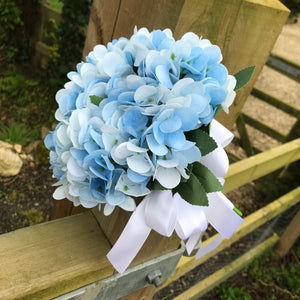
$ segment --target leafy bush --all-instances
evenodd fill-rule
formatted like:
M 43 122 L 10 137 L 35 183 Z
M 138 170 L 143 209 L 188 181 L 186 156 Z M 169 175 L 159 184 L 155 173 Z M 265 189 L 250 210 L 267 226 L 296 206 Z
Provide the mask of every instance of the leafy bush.
M 31 51 L 30 50 L 30 40 L 37 28 L 36 24 L 39 22 L 39 7 L 40 0 L 0 0 L 0 63 L 24 63 L 29 61 Z
M 217 291 L 218 296 L 219 295 L 221 299 L 228 300 L 252 300 L 252 299 L 251 295 L 246 292 L 243 287 L 241 288 L 234 286 L 235 285 L 227 286 L 226 284 L 222 284 L 216 289 Z
M 62 0 L 63 5 L 62 12 L 62 22 L 59 24 L 56 35 L 57 40 L 52 47 L 52 60 L 49 65 L 48 71 L 50 72 L 50 84 L 56 89 L 62 86 L 65 81 L 66 75 L 71 69 L 75 69 L 76 64 L 81 61 L 85 38 L 85 30 L 88 24 L 89 17 L 92 0 Z
M 9 61 L 9 62 L 13 60 L 18 51 L 18 49 L 15 44 L 10 37 L 12 36 L 17 27 L 23 25 L 21 18 L 21 10 L 17 6 L 15 2 L 11 0 L 0 0 L 0 62 L 3 60 Z
M 8 143 L 13 144 L 17 143 L 23 145 L 21 146 L 25 146 L 27 145 L 35 139 L 36 133 L 35 131 L 25 125 L 26 124 L 12 122 L 9 126 L 3 125 L 5 124 L 0 123 L 0 140 L 1 140 Z

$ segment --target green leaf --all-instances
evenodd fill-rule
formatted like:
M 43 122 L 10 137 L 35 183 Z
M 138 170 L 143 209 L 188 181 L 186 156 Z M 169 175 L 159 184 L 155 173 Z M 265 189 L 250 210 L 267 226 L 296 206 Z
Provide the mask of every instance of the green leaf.
M 99 106 L 100 102 L 105 98 L 99 96 L 93 95 L 91 96 L 90 97 L 91 103 L 92 103 L 97 106 Z
M 206 206 L 208 206 L 208 200 L 206 192 L 204 188 L 200 182 L 194 174 L 192 173 L 190 176 L 189 180 L 186 182 L 182 182 L 173 190 L 175 193 L 178 192 L 182 198 L 193 205 Z
M 164 187 L 156 180 L 155 180 L 151 182 L 149 186 L 150 190 L 164 190 L 168 189 Z
M 205 166 L 200 163 L 196 162 L 193 165 L 193 172 L 203 186 L 207 194 L 208 193 L 222 191 L 223 187 L 219 181 L 213 173 Z
M 184 133 L 186 134 L 186 138 L 190 141 L 195 142 L 200 151 L 202 156 L 204 156 L 216 149 L 218 147 L 217 144 L 213 138 L 209 136 L 210 135 L 201 129 L 198 129 Z
M 202 125 L 200 128 L 200 130 L 201 130 L 208 134 L 209 136 L 210 130 L 210 124 L 209 124 L 206 126 Z
M 218 104 L 215 112 L 214 117 L 222 110 L 222 105 L 220 104 Z
M 248 67 L 244 69 L 243 69 L 235 74 L 234 75 L 237 81 L 236 87 L 235 87 L 234 91 L 238 91 L 240 89 L 248 83 L 254 71 L 255 67 L 256 66 L 250 66 L 252 67 Z

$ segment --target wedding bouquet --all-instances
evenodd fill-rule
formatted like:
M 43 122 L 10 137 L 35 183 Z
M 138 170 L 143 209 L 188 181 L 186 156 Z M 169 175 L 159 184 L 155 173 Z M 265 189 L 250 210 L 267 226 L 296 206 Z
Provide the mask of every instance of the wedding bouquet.
M 226 206 L 235 215 L 242 220 L 233 210 L 231 202 L 221 193 L 225 175 L 228 168 L 228 159 L 223 147 L 229 143 L 232 137 L 231 133 L 215 120 L 214 116 L 222 109 L 227 112 L 234 99 L 237 90 L 247 83 L 254 69 L 247 68 L 233 76 L 228 74 L 226 67 L 221 63 L 222 55 L 219 47 L 191 32 L 187 33 L 179 40 L 175 41 L 170 30 L 156 30 L 150 33 L 146 28 L 135 30 L 131 39 L 121 38 L 108 43 L 107 47 L 98 44 L 86 58 L 86 62 L 82 62 L 77 65 L 77 71 L 68 73 L 69 82 L 55 95 L 58 106 L 55 116 L 59 123 L 54 131 L 45 138 L 45 145 L 50 151 L 50 161 L 54 176 L 58 181 L 53 197 L 58 200 L 66 198 L 73 202 L 75 206 L 81 205 L 88 208 L 103 205 L 105 215 L 110 215 L 116 206 L 128 211 L 134 211 L 129 222 L 133 222 L 136 215 L 143 216 L 146 226 L 168 236 L 175 230 L 182 239 L 195 237 L 205 230 L 209 221 L 221 234 L 224 224 L 219 225 L 222 213 L 226 215 Z M 129 264 L 147 237 L 147 233 L 141 233 L 143 236 L 135 250 L 128 250 L 129 259 L 124 258 L 124 245 L 114 247 L 108 256 L 119 272 L 123 272 Z M 114 263 L 114 251 L 122 248 L 122 262 Z M 146 197 L 136 208 L 136 197 Z M 133 235 L 125 229 L 123 233 L 127 237 Z M 237 225 L 231 225 L 230 234 L 235 230 Z

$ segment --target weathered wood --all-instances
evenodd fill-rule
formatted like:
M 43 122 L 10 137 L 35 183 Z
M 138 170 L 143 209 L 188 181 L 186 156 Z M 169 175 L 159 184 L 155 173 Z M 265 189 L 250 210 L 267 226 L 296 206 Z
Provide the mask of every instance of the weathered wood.
M 115 25 L 119 11 L 121 0 L 117 0 L 105 1 L 94 0 L 91 11 L 89 21 L 83 53 L 83 57 L 84 59 L 96 44 L 102 44 L 106 45 L 108 42 L 112 40 Z
M 253 90 L 251 92 L 252 95 L 269 104 L 285 112 L 290 115 L 295 117 L 298 119 L 300 119 L 300 109 L 284 101 L 269 94 L 264 91 L 257 88 L 253 88 Z
M 241 270 L 246 266 L 250 264 L 254 259 L 260 256 L 268 249 L 274 246 L 279 239 L 276 233 L 274 235 L 254 248 L 244 254 L 226 266 L 190 288 L 178 296 L 173 299 L 176 300 L 187 300 L 185 299 L 193 300 L 199 299 L 199 297 L 203 295 Z
M 244 67 L 255 65 L 256 68 L 251 80 L 246 87 L 239 91 L 233 105 L 230 109 L 230 114 L 226 115 L 223 111 L 219 114 L 217 119 L 228 128 L 232 128 L 262 68 L 265 63 L 282 28 L 288 16 L 289 12 L 278 0 L 232 0 L 222 1 L 214 0 L 210 1 L 202 0 L 186 0 L 176 27 L 175 34 L 178 38 L 188 31 L 192 31 L 210 40 L 221 48 L 224 58 L 223 62 L 232 75 Z
M 278 131 L 263 123 L 262 123 L 258 120 L 246 114 L 242 113 L 242 116 L 245 122 L 246 123 L 252 127 L 258 130 L 276 140 L 283 143 L 284 142 L 286 141 L 287 137 L 288 136 L 283 133 Z
M 95 219 L 90 213 L 86 213 L 30 227 L 0 236 L 0 284 L 2 288 L 0 294 L 0 299 L 12 299 L 23 296 L 33 299 L 47 299 L 108 276 L 113 273 L 113 269 L 105 257 L 110 248 L 110 244 L 104 237 Z M 230 240 L 224 240 L 220 247 L 223 249 L 232 243 L 298 202 L 300 198 L 300 187 L 244 219 L 245 221 Z M 190 262 L 193 258 L 182 258 L 175 273 L 177 277 L 182 271 L 183 273 L 199 264 L 201 260 Z M 214 255 L 218 252 L 213 252 L 204 258 L 207 260 L 209 255 Z M 144 290 L 138 293 L 145 293 L 149 293 Z
M 129 37 L 133 34 L 133 29 L 135 25 L 139 28 L 143 27 L 147 27 L 151 31 L 155 29 L 162 29 L 169 28 L 174 31 L 183 6 L 185 2 L 184 0 L 172 0 L 174 1 L 162 0 L 159 1 L 155 0 L 142 1 L 136 0 L 128 0 L 126 1 L 121 1 L 120 9 L 114 32 L 114 38 L 118 38 L 122 36 Z
M 202 264 L 210 258 L 214 256 L 221 251 L 248 234 L 275 217 L 288 209 L 296 204 L 300 201 L 300 187 L 292 191 L 253 213 L 245 218 L 244 222 L 236 231 L 230 239 L 223 239 L 222 243 L 217 248 L 198 260 L 195 260 L 195 256 L 191 257 L 182 257 L 173 275 L 166 280 L 161 288 L 166 286 L 179 278 L 196 267 Z M 216 236 L 216 235 L 203 242 L 203 246 L 204 246 L 211 242 Z
M 298 238 L 300 234 L 300 210 L 298 210 L 298 212 L 284 232 L 280 238 L 277 246 L 275 251 L 275 255 L 280 258 L 284 257 L 289 251 Z
M 174 234 L 170 237 L 165 237 L 152 230 L 148 238 L 130 266 L 136 265 L 142 262 L 162 255 L 174 250 L 178 249 L 179 243 L 180 245 L 180 240 L 176 234 Z M 98 208 L 91 209 L 108 240 L 112 245 L 116 242 L 123 230 L 129 219 L 131 214 L 123 210 L 118 207 L 116 207 L 113 213 L 109 216 L 104 216 L 103 212 L 99 212 Z
M 0 299 L 26 299 L 35 300 L 50 299 L 90 283 L 107 277 L 113 274 L 113 268 L 105 256 L 111 247 L 92 214 L 89 212 L 86 213 L 14 231 L 0 236 Z
M 91 51 L 96 44 L 106 44 L 115 38 L 125 37 L 129 38 L 132 34 L 135 26 L 139 28 L 143 27 L 147 27 L 149 30 L 158 29 L 170 28 L 174 30 L 182 8 L 184 0 L 176 0 L 171 2 L 167 0 L 150 0 L 148 1 L 132 0 L 123 1 L 119 0 L 110 1 L 100 0 L 94 0 L 89 22 L 85 47 L 83 53 L 84 58 L 90 50 Z
M 225 179 L 224 191 L 227 192 L 270 173 L 290 163 L 300 159 L 300 137 L 298 139 L 264 152 L 251 157 L 241 161 L 231 164 L 227 173 Z

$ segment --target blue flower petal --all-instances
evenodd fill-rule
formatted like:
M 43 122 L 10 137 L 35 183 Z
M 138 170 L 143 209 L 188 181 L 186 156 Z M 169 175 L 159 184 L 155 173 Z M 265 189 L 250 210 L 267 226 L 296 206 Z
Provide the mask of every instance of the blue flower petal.
M 220 85 L 224 85 L 225 84 L 227 80 L 228 72 L 225 66 L 221 64 L 217 63 L 215 64 L 210 66 L 208 71 L 206 75 L 207 77 L 211 77 L 216 79 L 219 83 Z
M 215 106 L 218 104 L 220 104 L 225 101 L 227 94 L 225 89 L 221 87 L 216 85 L 208 84 L 205 88 L 208 94 L 210 95 L 211 99 L 210 103 Z
M 153 131 L 154 137 L 155 139 L 158 144 L 163 144 L 164 142 L 164 134 L 160 131 L 159 126 L 160 126 L 160 122 L 155 122 L 153 125 Z
M 159 126 L 159 129 L 164 133 L 170 133 L 176 131 L 181 128 L 182 124 L 180 117 L 175 115 L 176 116 L 172 116 L 166 120 L 162 121 Z
M 190 108 L 185 107 L 182 107 L 175 109 L 174 114 L 180 118 L 181 122 L 181 129 L 184 131 L 189 131 L 195 128 L 198 122 L 198 118 L 197 113 Z
M 161 156 L 166 155 L 168 152 L 168 148 L 163 144 L 159 144 L 154 137 L 153 133 L 148 135 L 146 135 L 146 138 L 148 146 L 151 151 L 152 152 L 156 155 Z
M 156 76 L 160 83 L 166 87 L 170 89 L 174 86 L 173 85 L 170 79 L 169 70 L 169 69 L 168 65 L 164 64 L 166 65 L 160 65 L 156 66 L 155 71 Z
M 182 131 L 178 130 L 178 131 L 171 133 L 166 134 L 165 137 L 165 141 L 168 146 L 175 149 L 180 150 L 184 147 L 186 140 L 184 133 Z
M 136 172 L 135 172 L 129 168 L 127 170 L 127 175 L 130 180 L 136 183 L 141 183 L 145 181 L 149 176 L 145 176 L 140 174 Z

